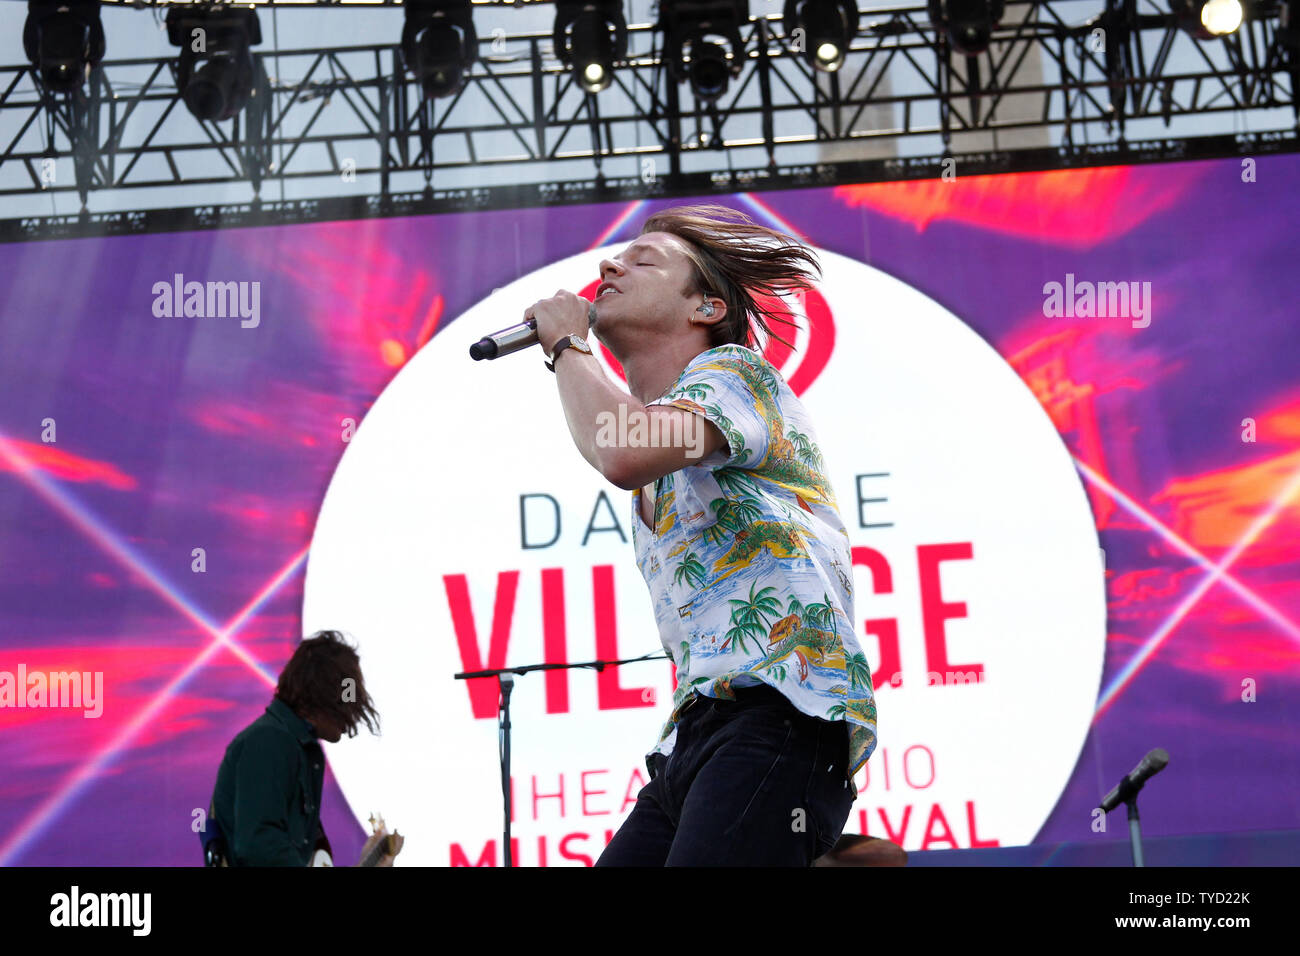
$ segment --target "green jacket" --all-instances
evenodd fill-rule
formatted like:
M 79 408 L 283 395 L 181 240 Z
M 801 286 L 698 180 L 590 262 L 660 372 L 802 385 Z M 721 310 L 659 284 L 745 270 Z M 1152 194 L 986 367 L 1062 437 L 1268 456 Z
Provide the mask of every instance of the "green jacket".
M 228 746 L 218 771 L 211 805 L 212 815 L 226 840 L 230 866 L 307 866 L 318 843 L 328 847 L 320 821 L 320 805 L 324 773 L 324 756 L 312 727 L 277 696 L 258 719 L 238 734 Z

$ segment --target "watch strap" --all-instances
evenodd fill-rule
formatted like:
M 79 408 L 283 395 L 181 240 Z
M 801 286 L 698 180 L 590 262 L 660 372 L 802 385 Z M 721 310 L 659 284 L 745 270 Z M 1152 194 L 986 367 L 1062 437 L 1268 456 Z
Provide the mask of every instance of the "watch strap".
M 555 369 L 554 366 L 560 352 L 569 347 L 575 347 L 573 342 L 574 336 L 570 333 L 557 341 L 551 351 L 551 355 L 549 360 L 544 360 L 547 369 L 554 373 Z

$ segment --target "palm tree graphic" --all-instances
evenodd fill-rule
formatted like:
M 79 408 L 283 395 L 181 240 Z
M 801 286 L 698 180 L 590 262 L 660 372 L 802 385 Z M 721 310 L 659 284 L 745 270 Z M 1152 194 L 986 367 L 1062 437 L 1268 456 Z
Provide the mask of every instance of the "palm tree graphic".
M 679 397 L 684 397 L 697 402 L 701 402 L 711 396 L 713 391 L 712 387 L 705 383 L 696 382 L 682 387 L 679 391 Z
M 796 427 L 791 426 L 785 437 L 790 441 L 797 455 L 806 462 L 812 453 L 812 445 L 810 440 L 807 435 L 801 432 Z
M 732 610 L 730 621 L 732 625 L 720 650 L 725 650 L 734 638 L 741 652 L 749 653 L 746 638 L 753 637 L 762 649 L 761 639 L 768 635 L 770 624 L 780 616 L 781 608 L 779 600 L 774 595 L 775 587 L 769 586 L 755 593 L 755 584 L 751 584 L 748 600 L 729 599 Z
M 804 609 L 803 618 L 805 625 L 825 631 L 830 630 L 833 635 L 838 636 L 833 604 L 831 603 L 828 595 L 824 593 L 822 602 L 807 605 Z
M 861 650 L 848 657 L 846 661 L 845 669 L 852 688 L 859 688 L 870 687 L 870 667 L 865 654 Z
M 697 588 L 702 584 L 706 576 L 706 570 L 694 551 L 688 550 L 683 556 L 674 573 L 674 583 L 679 585 L 684 578 L 690 587 Z

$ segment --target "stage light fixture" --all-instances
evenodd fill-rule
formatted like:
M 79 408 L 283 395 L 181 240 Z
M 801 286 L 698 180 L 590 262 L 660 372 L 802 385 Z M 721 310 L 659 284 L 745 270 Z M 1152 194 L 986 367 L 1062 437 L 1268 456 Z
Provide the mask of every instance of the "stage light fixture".
M 52 92 L 67 93 L 80 88 L 86 81 L 90 71 L 102 61 L 106 46 L 105 37 L 100 18 L 99 0 L 31 0 L 23 34 L 24 50 L 29 60 L 37 70 L 43 86 Z
M 181 96 L 190 112 L 199 120 L 220 121 L 231 119 L 244 108 L 253 91 L 255 71 L 251 47 L 261 43 L 260 25 L 255 10 L 221 5 L 188 5 L 169 7 L 166 20 L 169 42 L 181 48 L 176 82 Z
M 689 81 L 697 98 L 707 102 L 714 101 L 726 92 L 729 81 L 729 69 L 726 50 L 720 43 L 704 40 L 692 42 L 690 50 Z
M 730 77 L 739 73 L 744 55 L 744 45 L 740 35 L 740 25 L 748 21 L 748 0 L 678 0 L 670 3 L 665 0 L 660 5 L 660 25 L 665 37 L 665 59 L 673 76 L 678 82 L 689 81 L 694 97 L 703 102 L 712 103 L 726 93 Z
M 929 0 L 929 12 L 932 24 L 936 30 L 945 30 L 953 47 L 967 56 L 974 56 L 987 51 L 993 30 L 999 26 L 1005 11 L 1005 0 Z
M 1179 27 L 1190 35 L 1200 39 L 1214 39 L 1229 35 L 1239 29 L 1244 17 L 1244 11 L 1240 0 L 1170 0 L 1170 8 L 1177 20 Z
M 557 57 L 572 70 L 577 83 L 588 93 L 599 93 L 612 83 L 614 61 L 627 57 L 627 27 L 620 0 L 559 0 L 553 34 L 553 42 Z
M 786 0 L 783 15 L 783 21 L 788 38 L 797 35 L 801 41 L 801 50 L 813 68 L 826 72 L 834 72 L 841 67 L 850 44 L 857 31 L 859 14 L 854 0 Z
M 425 97 L 430 99 L 455 95 L 462 89 L 467 72 L 478 57 L 478 38 L 473 24 L 470 0 L 404 0 L 405 23 L 400 44 L 406 66 L 421 83 Z
M 1300 67 L 1300 10 L 1296 10 L 1300 0 L 1285 0 L 1279 6 L 1278 24 L 1275 41 L 1286 52 L 1288 61 Z

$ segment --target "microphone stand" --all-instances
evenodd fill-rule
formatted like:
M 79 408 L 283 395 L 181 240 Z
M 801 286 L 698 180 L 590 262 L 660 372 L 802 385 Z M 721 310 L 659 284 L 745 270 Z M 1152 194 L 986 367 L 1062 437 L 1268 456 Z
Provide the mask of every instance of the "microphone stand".
M 1131 773 L 1127 774 L 1113 790 L 1104 797 L 1098 808 L 1107 814 L 1122 802 L 1126 804 L 1133 866 L 1145 867 L 1142 847 L 1137 797 L 1148 779 L 1161 771 L 1169 763 L 1169 754 L 1162 748 L 1155 748 L 1148 753 Z
M 601 660 L 577 663 L 556 664 L 552 663 L 527 665 L 511 668 L 489 669 L 454 674 L 454 679 L 463 680 L 490 677 L 497 677 L 499 686 L 498 729 L 499 733 L 499 754 L 504 807 L 503 858 L 505 867 L 510 868 L 514 867 L 511 837 L 511 829 L 513 812 L 510 779 L 510 726 L 509 705 L 515 675 L 522 675 L 536 671 L 582 668 L 591 668 L 600 673 L 607 666 L 615 666 L 647 660 L 669 660 L 668 654 L 648 654 L 635 658 L 609 661 Z
M 1142 848 L 1137 800 L 1137 795 L 1135 792 L 1130 798 L 1126 800 L 1130 839 L 1134 867 L 1144 867 L 1144 861 Z

